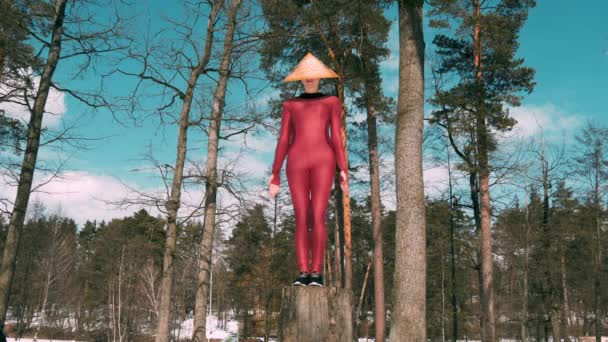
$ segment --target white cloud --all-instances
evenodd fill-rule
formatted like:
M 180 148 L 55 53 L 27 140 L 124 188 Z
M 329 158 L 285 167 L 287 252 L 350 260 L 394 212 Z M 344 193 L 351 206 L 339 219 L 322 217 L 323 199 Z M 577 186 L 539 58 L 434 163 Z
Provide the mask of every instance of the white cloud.
M 259 106 L 263 108 L 268 108 L 268 103 L 269 105 L 270 100 L 278 98 L 280 94 L 280 90 L 274 87 L 271 91 L 267 92 L 266 92 L 260 96 L 255 98 L 252 103 L 256 106 Z
M 82 171 L 67 171 L 60 178 L 56 178 L 49 181 L 49 176 L 43 176 L 41 181 L 35 176 L 35 184 L 47 183 L 31 195 L 30 203 L 36 200 L 40 201 L 47 207 L 47 211 L 51 213 L 61 210 L 64 215 L 73 219 L 78 223 L 84 223 L 87 219 L 94 220 L 103 220 L 130 215 L 134 209 L 118 209 L 103 201 L 116 201 L 126 196 L 129 192 L 117 179 L 104 175 L 96 175 Z M 13 200 L 16 188 L 3 186 L 2 191 Z
M 37 200 L 45 205 L 47 213 L 59 213 L 64 216 L 74 219 L 77 224 L 83 224 L 86 220 L 109 221 L 114 218 L 120 218 L 131 215 L 136 211 L 142 208 L 146 209 L 153 216 L 159 215 L 164 216 L 157 208 L 149 205 L 137 204 L 127 207 L 119 207 L 114 204 L 126 199 L 135 199 L 138 195 L 132 189 L 163 200 L 166 193 L 163 187 L 144 188 L 133 184 L 124 184 L 116 178 L 106 175 L 97 175 L 83 171 L 67 171 L 61 177 L 53 179 L 31 195 L 29 204 Z M 198 209 L 196 217 L 202 217 L 202 212 L 199 208 L 204 204 L 204 186 L 199 186 L 195 188 L 183 189 L 181 195 L 182 205 L 179 212 L 179 217 L 184 218 L 191 214 L 193 210 Z M 235 202 L 230 194 L 223 194 L 226 190 L 220 189 L 218 199 L 221 208 Z M 2 185 L 0 191 L 3 197 L 14 199 L 16 188 Z M 48 177 L 43 177 L 42 181 L 36 180 L 35 184 L 48 181 Z
M 381 67 L 385 67 L 389 70 L 395 71 L 398 69 L 399 65 L 399 55 L 398 51 L 394 52 L 392 50 L 390 55 L 387 59 L 380 62 Z
M 270 169 L 272 160 L 268 163 L 263 161 L 256 157 L 256 155 L 244 152 L 240 154 L 237 152 L 224 152 L 218 160 L 218 168 L 223 169 L 230 169 L 237 174 L 249 175 L 253 178 L 263 177 L 266 171 Z M 285 168 L 285 160 L 282 167 Z
M 433 166 L 435 167 L 425 168 L 423 172 L 424 185 L 425 189 L 425 195 L 434 196 L 439 195 L 448 189 L 448 171 L 446 167 L 440 166 Z
M 45 112 L 43 118 L 43 127 L 55 127 L 61 120 L 67 109 L 65 99 L 65 94 L 52 88 L 49 91 L 49 92 L 45 106 Z M 4 110 L 7 116 L 21 120 L 27 124 L 30 118 L 30 113 L 27 107 L 23 103 L 23 99 L 15 97 L 13 102 L 4 102 L 0 103 L 0 110 Z M 31 76 L 31 69 L 30 72 L 30 76 L 33 80 L 32 93 L 29 97 L 30 106 L 33 106 L 35 93 L 38 89 L 40 81 L 40 76 Z M 10 89 L 5 86 L 0 86 L 0 96 L 6 96 Z
M 541 133 L 541 129 L 545 135 L 557 134 L 580 127 L 585 121 L 585 117 L 581 115 L 563 112 L 563 110 L 550 103 L 543 105 L 525 105 L 518 107 L 509 107 L 510 115 L 518 121 L 510 135 L 515 135 L 523 137 L 529 137 L 537 135 Z

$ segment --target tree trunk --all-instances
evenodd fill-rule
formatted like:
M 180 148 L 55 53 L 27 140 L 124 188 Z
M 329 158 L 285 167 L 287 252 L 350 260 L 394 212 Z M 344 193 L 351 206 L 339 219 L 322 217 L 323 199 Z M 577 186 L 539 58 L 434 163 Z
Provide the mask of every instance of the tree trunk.
M 452 336 L 453 342 L 456 342 L 458 338 L 458 322 L 457 309 L 456 286 L 457 285 L 456 278 L 455 244 L 455 231 L 454 212 L 453 214 L 454 206 L 453 185 L 450 158 L 449 147 L 446 145 L 448 168 L 448 173 L 450 204 L 449 212 L 450 224 L 450 262 L 451 284 L 451 295 L 452 317 Z
M 351 236 L 350 193 L 342 191 L 337 181 L 338 186 L 336 188 L 338 193 L 342 193 L 342 208 L 343 230 L 343 243 L 344 249 L 343 253 L 344 259 L 344 271 L 343 275 L 344 281 L 344 286 L 347 290 L 352 288 L 352 255 Z M 346 124 L 345 111 L 342 109 L 341 118 L 342 123 L 341 128 L 341 140 L 344 146 L 345 156 L 348 168 L 348 152 L 347 145 Z M 344 103 L 344 94 L 343 87 L 339 86 L 339 91 L 338 93 L 341 103 Z M 345 172 L 346 176 L 346 182 L 348 182 L 349 177 L 348 172 Z M 339 180 L 339 174 L 337 174 L 335 178 Z
M 356 318 L 360 317 L 363 301 L 364 295 L 370 270 L 372 265 L 373 259 L 369 261 L 367 266 L 365 275 L 360 295 L 356 312 Z
M 193 341 L 206 341 L 206 310 L 212 254 L 213 239 L 215 235 L 217 203 L 217 191 L 218 187 L 217 176 L 217 158 L 219 146 L 219 137 L 227 85 L 230 74 L 230 66 L 232 54 L 232 45 L 237 24 L 236 19 L 241 0 L 233 0 L 227 20 L 228 25 L 225 37 L 222 58 L 219 71 L 220 76 L 214 95 L 209 131 L 205 182 L 206 186 L 205 199 L 205 214 L 203 226 L 203 236 L 200 243 L 198 266 L 198 284 L 196 294 Z
M 180 204 L 181 192 L 188 137 L 188 126 L 190 114 L 190 109 L 197 77 L 193 72 L 188 83 L 188 87 L 182 108 L 178 131 L 177 142 L 177 154 L 176 158 L 170 197 L 165 204 L 167 211 L 167 229 L 165 241 L 165 248 L 163 258 L 163 271 L 160 286 L 160 299 L 158 323 L 158 330 L 156 336 L 156 342 L 165 342 L 169 341 L 169 332 L 171 305 L 171 286 L 173 282 L 173 258 L 177 241 L 177 214 Z
M 560 327 L 559 318 L 558 320 L 559 314 L 559 310 L 557 306 L 553 306 L 555 307 L 550 308 L 550 319 L 552 330 L 553 337 L 553 341 L 559 341 L 561 342 Z
M 167 212 L 167 226 L 163 260 L 163 269 L 160 290 L 160 298 L 158 328 L 156 336 L 156 342 L 165 342 L 169 341 L 170 330 L 170 313 L 171 297 L 173 278 L 173 262 L 177 239 L 177 215 L 180 205 L 184 165 L 185 164 L 187 147 L 187 131 L 189 124 L 189 116 L 194 90 L 198 76 L 195 69 L 191 73 L 186 92 L 181 112 L 178 131 L 178 135 L 177 152 L 171 189 L 170 198 L 165 205 Z
M 396 219 L 396 245 L 394 285 L 394 302 L 391 312 L 391 326 L 389 336 L 390 341 L 426 341 L 426 229 L 425 206 L 422 164 L 422 144 L 424 93 L 424 44 L 422 24 L 422 12 L 423 0 L 398 0 L 399 24 L 399 87 L 395 142 L 396 193 L 397 200 Z
M 271 242 L 270 259 L 267 266 L 267 274 L 269 274 L 266 284 L 266 300 L 264 310 L 265 317 L 264 320 L 265 325 L 264 330 L 264 342 L 268 342 L 269 340 L 270 322 L 271 306 L 273 290 L 272 288 L 274 281 L 272 266 L 273 265 L 274 253 L 275 238 L 277 221 L 277 197 L 275 197 L 274 212 L 274 219 L 273 226 L 271 234 Z M 218 308 L 218 320 L 219 318 L 219 306 Z
M 326 244 L 326 268 L 327 280 L 328 284 L 333 284 L 331 285 L 335 286 L 335 283 L 333 279 L 333 273 L 331 263 L 330 243 Z
M 473 217 L 475 225 L 475 232 L 477 237 L 476 246 L 476 255 L 477 259 L 474 267 L 478 274 L 478 285 L 479 297 L 483 298 L 483 285 L 480 262 L 481 256 L 479 243 L 481 230 L 481 220 L 479 194 L 478 175 L 475 164 L 470 152 L 464 153 L 460 150 L 455 141 L 452 134 L 452 129 L 449 123 L 450 119 L 446 116 L 445 121 L 446 132 L 450 144 L 458 156 L 466 163 L 468 170 L 469 187 L 470 193 L 471 204 L 473 211 Z M 483 322 L 482 315 L 479 315 L 480 325 L 481 330 L 483 330 Z
M 595 263 L 596 268 L 594 286 L 594 319 L 596 342 L 601 342 L 601 327 L 602 321 L 600 315 L 601 291 L 601 284 L 600 280 L 602 273 L 602 267 L 601 222 L 600 214 L 602 209 L 601 209 L 599 189 L 599 180 L 597 178 L 600 173 L 598 169 L 598 172 L 595 172 L 596 176 L 595 202 L 596 210 L 595 226 L 596 230 L 596 258 Z M 598 160 L 595 165 L 599 165 L 603 164 L 603 161 Z
M 335 274 L 334 281 L 334 286 L 339 287 L 343 287 L 342 276 L 343 265 L 342 261 L 341 252 L 340 224 L 339 225 L 340 219 L 339 220 L 340 209 L 339 211 L 340 206 L 338 205 L 341 201 L 338 199 L 336 199 L 335 211 L 334 219 L 335 223 L 334 238 L 334 246 L 335 256 L 334 260 L 335 264 L 334 270 Z M 339 196 L 337 192 L 335 196 Z
M 561 274 L 562 296 L 563 303 L 562 306 L 562 333 L 565 342 L 570 342 L 569 319 L 568 320 L 570 310 L 569 306 L 568 291 L 567 279 L 565 258 L 565 254 L 564 249 L 562 244 L 560 247 L 560 264 Z
M 492 285 L 493 266 L 492 249 L 491 224 L 491 202 L 489 184 L 488 143 L 488 131 L 486 123 L 485 109 L 483 103 L 482 94 L 477 94 L 479 105 L 476 109 L 476 132 L 478 159 L 479 179 L 480 210 L 481 224 L 481 268 L 482 290 L 481 305 L 482 303 L 482 321 L 481 338 L 483 342 L 492 342 L 496 341 L 495 333 L 494 300 Z M 482 46 L 480 37 L 481 29 L 480 6 L 479 0 L 473 0 L 475 25 L 474 26 L 474 63 L 476 79 L 480 88 L 483 81 L 482 76 Z
M 289 286 L 283 288 L 279 332 L 279 341 L 286 342 L 315 342 L 319 341 L 336 342 L 349 342 L 353 341 L 352 318 L 353 296 L 351 290 L 335 287 L 305 287 Z
M 381 208 L 380 185 L 379 162 L 379 155 L 377 139 L 377 123 L 376 114 L 374 106 L 370 104 L 368 98 L 367 113 L 368 139 L 369 160 L 370 168 L 371 203 L 372 232 L 374 241 L 373 258 L 374 282 L 374 314 L 375 336 L 376 341 L 385 341 L 385 308 L 384 293 L 383 254 L 382 217 Z M 365 96 L 367 99 L 368 95 L 366 92 Z
M 529 207 L 530 206 L 526 205 L 525 228 L 525 239 L 523 267 L 523 287 L 522 296 L 521 319 L 520 326 L 521 332 L 521 336 L 522 342 L 528 342 L 528 332 L 527 328 L 528 320 L 528 284 L 529 280 L 528 277 L 529 271 L 528 267 L 529 259 L 529 238 L 530 234 L 529 215 Z
M 559 310 L 555 310 L 558 306 L 554 304 L 555 300 L 556 287 L 553 281 L 553 271 L 551 265 L 550 266 L 553 250 L 554 237 L 550 235 L 549 217 L 550 213 L 549 194 L 549 170 L 548 163 L 545 158 L 544 147 L 544 141 L 541 130 L 541 165 L 543 193 L 543 210 L 542 229 L 543 235 L 542 237 L 544 254 L 542 263 L 543 267 L 543 273 L 542 286 L 545 311 L 549 316 L 551 324 L 554 341 L 561 341 L 559 318 Z
M 350 194 L 343 192 L 340 186 L 340 174 L 336 173 L 334 179 L 334 187 L 336 190 L 334 199 L 338 214 L 342 214 L 337 216 L 342 219 L 342 225 L 343 229 L 339 231 L 342 235 L 340 241 L 341 254 L 344 261 L 340 260 L 341 269 L 339 273 L 344 287 L 348 289 L 352 289 L 352 267 L 351 226 Z M 328 50 L 328 54 L 334 63 L 337 75 L 344 75 L 344 63 L 340 63 L 336 54 L 324 36 L 320 31 L 320 34 Z M 342 124 L 340 133 L 345 153 L 346 162 L 348 168 L 348 155 L 345 111 L 342 109 L 341 118 Z M 344 89 L 344 82 L 339 77 L 336 87 L 337 96 L 343 105 L 345 100 Z M 348 183 L 349 175 L 346 170 L 346 181 Z M 333 35 L 339 36 L 339 32 L 332 32 Z M 344 60 L 347 56 L 348 50 L 344 54 Z
M 13 210 L 10 217 L 0 270 L 0 330 L 4 329 L 10 296 L 10 292 L 16 259 L 19 237 L 23 227 L 32 187 L 38 152 L 40 145 L 41 126 L 45 107 L 54 73 L 60 57 L 64 18 L 67 4 L 67 0 L 57 0 L 55 4 L 55 11 L 52 28 L 51 39 L 47 61 L 43 69 L 28 125 L 27 144 L 22 164 Z M 1 332 L 0 338 L 4 336 Z

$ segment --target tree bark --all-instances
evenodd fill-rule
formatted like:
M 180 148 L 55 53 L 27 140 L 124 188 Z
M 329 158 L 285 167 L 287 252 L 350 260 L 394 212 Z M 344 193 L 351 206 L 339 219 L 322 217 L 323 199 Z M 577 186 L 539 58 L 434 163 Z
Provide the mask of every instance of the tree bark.
M 528 286 L 529 278 L 528 280 L 529 268 L 529 247 L 530 243 L 529 239 L 530 235 L 529 214 L 529 207 L 530 206 L 526 205 L 525 226 L 525 233 L 524 240 L 525 238 L 523 261 L 523 287 L 522 296 L 521 319 L 520 326 L 521 334 L 521 338 L 523 342 L 528 342 L 528 331 L 527 327 L 528 321 Z
M 455 236 L 454 207 L 454 201 L 452 177 L 449 146 L 446 146 L 448 167 L 448 179 L 450 202 L 449 214 L 450 222 L 450 262 L 451 284 L 451 295 L 452 317 L 452 328 L 453 342 L 456 342 L 458 338 L 458 322 L 457 309 L 456 286 L 457 285 L 456 278 L 455 244 Z
M 351 227 L 350 194 L 347 192 L 343 192 L 339 184 L 339 174 L 336 175 L 337 183 L 336 190 L 342 194 L 342 208 L 343 230 L 343 244 L 344 248 L 343 252 L 344 260 L 344 271 L 343 275 L 344 281 L 344 286 L 347 290 L 352 288 L 352 257 L 351 234 Z M 345 111 L 342 109 L 341 118 L 342 123 L 341 128 L 341 139 L 344 146 L 345 156 L 348 168 L 348 152 L 347 145 L 346 124 Z M 341 103 L 344 103 L 344 94 L 343 87 L 339 85 L 339 91 L 338 93 Z M 346 177 L 346 182 L 348 182 L 349 176 L 347 171 L 345 171 Z
M 220 65 L 218 83 L 214 94 L 212 111 L 210 121 L 205 183 L 206 187 L 205 198 L 205 214 L 203 226 L 203 237 L 200 244 L 198 266 L 198 284 L 196 294 L 193 341 L 206 341 L 206 308 L 209 291 L 209 282 L 212 254 L 213 238 L 215 234 L 217 205 L 217 191 L 218 187 L 217 176 L 217 160 L 219 145 L 219 137 L 228 81 L 230 74 L 230 66 L 232 55 L 234 34 L 237 25 L 236 18 L 242 0 L 232 0 L 227 20 L 228 25 L 225 37 L 222 58 Z
M 554 238 L 550 233 L 549 216 L 550 216 L 549 189 L 549 168 L 548 163 L 545 158 L 544 143 L 544 139 L 541 132 L 541 166 L 543 193 L 543 212 L 542 227 L 543 235 L 542 237 L 544 254 L 542 263 L 543 267 L 543 272 L 542 287 L 545 310 L 549 317 L 551 324 L 553 337 L 555 341 L 561 341 L 559 317 L 559 312 L 556 308 L 555 299 L 556 287 L 553 280 L 553 271 L 550 265 L 550 261 L 552 257 Z
M 334 286 L 339 287 L 343 287 L 342 280 L 343 279 L 342 274 L 342 267 L 343 265 L 341 255 L 341 248 L 339 211 L 339 206 L 336 205 L 334 210 L 335 214 L 334 217 L 335 221 L 334 240 L 334 248 L 335 254 L 334 261 L 335 265 L 334 270 L 335 274 L 334 279 Z M 336 201 L 337 204 L 340 201 Z
M 596 342 L 601 342 L 601 327 L 602 321 L 600 315 L 601 291 L 601 284 L 600 280 L 602 272 L 602 264 L 601 223 L 601 219 L 600 215 L 602 210 L 600 200 L 600 181 L 599 176 L 602 170 L 594 170 L 595 178 L 594 193 L 596 240 L 596 258 L 595 263 L 596 269 L 594 283 L 594 319 Z M 596 146 L 595 159 L 594 165 L 599 169 L 605 162 L 600 156 L 600 152 Z
M 567 278 L 565 258 L 565 254 L 564 249 L 562 244 L 560 247 L 560 264 L 561 274 L 562 296 L 563 303 L 562 306 L 562 333 L 565 342 L 570 342 L 569 319 L 568 320 L 570 310 L 569 306 L 568 291 Z
M 331 263 L 331 256 L 330 243 L 326 244 L 326 260 L 325 264 L 326 266 L 327 282 L 332 285 L 335 286 L 335 284 L 333 278 L 333 273 Z
M 365 275 L 360 295 L 356 312 L 357 319 L 360 315 L 362 308 L 364 295 L 370 270 L 372 265 L 373 259 L 369 261 L 367 266 Z
M 335 287 L 299 287 L 290 286 L 283 288 L 279 332 L 279 341 L 288 342 L 315 342 L 319 341 L 336 342 L 349 342 L 353 341 L 352 318 L 353 296 L 351 290 Z
M 396 245 L 394 285 L 394 302 L 391 312 L 391 326 L 389 336 L 390 341 L 426 341 L 426 229 L 425 206 L 422 164 L 423 110 L 424 102 L 424 42 L 422 25 L 423 15 L 422 9 L 423 0 L 398 0 L 399 24 L 399 86 L 395 140 L 396 195 L 397 199 L 396 220 Z
M 19 238 L 23 227 L 32 187 L 38 152 L 40 145 L 41 128 L 44 111 L 54 73 L 60 57 L 65 13 L 67 5 L 67 0 L 57 0 L 55 4 L 55 12 L 53 20 L 48 57 L 41 76 L 38 90 L 36 94 L 28 126 L 26 151 L 25 149 L 13 210 L 10 217 L 0 270 L 0 331 L 4 329 L 10 296 L 10 291 L 14 272 Z M 4 336 L 2 332 L 0 338 Z
M 336 191 L 334 198 L 337 213 L 341 214 L 342 222 L 343 229 L 339 231 L 342 235 L 340 248 L 342 249 L 341 255 L 345 259 L 339 261 L 341 266 L 340 275 L 344 288 L 352 289 L 352 257 L 351 234 L 350 194 L 343 192 L 340 186 L 340 174 L 336 172 L 334 179 L 334 187 Z M 318 22 L 314 22 L 317 26 L 317 30 L 328 51 L 328 54 L 336 68 L 337 75 L 344 75 L 344 62 L 348 54 L 349 49 L 344 52 L 341 62 L 333 48 L 330 44 L 327 38 L 319 28 Z M 348 155 L 345 111 L 343 110 L 341 114 L 342 125 L 340 134 L 344 148 L 346 161 L 348 166 Z M 336 90 L 337 96 L 343 104 L 345 99 L 344 90 L 344 84 L 341 77 L 337 81 Z M 332 36 L 339 36 L 339 33 L 331 31 Z M 346 170 L 346 182 L 348 182 L 349 176 Z M 334 29 L 335 25 L 329 25 Z
M 382 219 L 380 189 L 379 156 L 377 137 L 377 117 L 374 107 L 367 98 L 368 94 L 364 94 L 368 102 L 367 109 L 368 143 L 370 171 L 372 231 L 374 244 L 373 255 L 374 285 L 374 314 L 375 336 L 376 341 L 385 341 L 385 303 L 384 298 L 383 249 L 383 241 L 381 221 Z

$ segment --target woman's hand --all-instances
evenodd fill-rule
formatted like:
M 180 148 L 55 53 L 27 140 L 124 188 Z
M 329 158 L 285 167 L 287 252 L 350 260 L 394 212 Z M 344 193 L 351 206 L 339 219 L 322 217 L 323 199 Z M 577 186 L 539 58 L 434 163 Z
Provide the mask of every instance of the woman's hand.
M 344 193 L 348 193 L 348 183 L 347 176 L 345 172 L 346 171 L 341 170 L 340 173 L 340 186 L 342 190 Z
M 270 196 L 274 198 L 278 192 L 280 188 L 280 186 L 271 183 L 274 175 L 271 174 L 269 181 L 268 180 L 269 186 L 269 190 Z

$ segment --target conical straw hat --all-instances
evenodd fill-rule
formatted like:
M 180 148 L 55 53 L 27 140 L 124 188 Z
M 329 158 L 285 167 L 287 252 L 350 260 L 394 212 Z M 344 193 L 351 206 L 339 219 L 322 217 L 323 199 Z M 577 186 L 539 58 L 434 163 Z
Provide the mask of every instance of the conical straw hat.
M 308 52 L 305 56 L 297 65 L 293 70 L 283 81 L 284 82 L 301 80 L 305 79 L 320 78 L 334 78 L 339 77 L 333 70 L 328 67 L 321 61 L 315 57 L 312 53 Z

